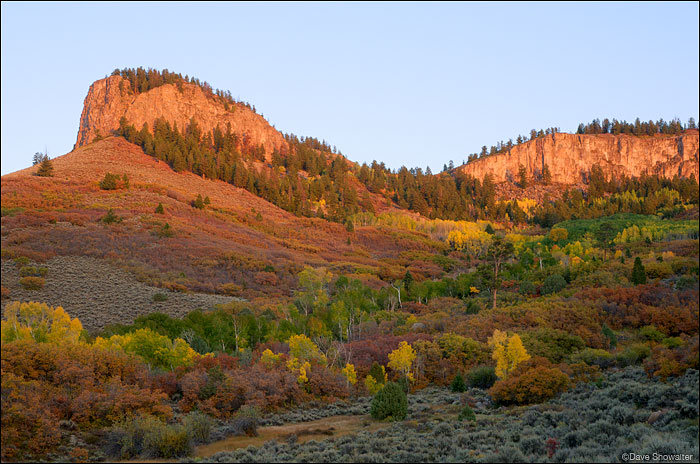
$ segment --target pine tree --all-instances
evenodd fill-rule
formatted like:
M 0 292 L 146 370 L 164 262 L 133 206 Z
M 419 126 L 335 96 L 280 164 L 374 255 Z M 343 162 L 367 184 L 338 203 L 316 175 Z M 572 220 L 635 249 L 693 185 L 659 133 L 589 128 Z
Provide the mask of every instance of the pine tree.
M 551 184 L 552 180 L 551 172 L 550 171 L 548 165 L 544 165 L 543 167 L 542 174 L 542 181 L 544 185 L 548 185 Z
M 525 166 L 521 165 L 520 164 L 518 174 L 520 187 L 523 189 L 526 189 L 528 185 L 527 172 Z
M 463 377 L 460 373 L 458 373 L 453 380 L 450 385 L 450 390 L 453 392 L 465 392 L 467 389 L 467 387 Z
M 636 257 L 634 262 L 631 279 L 635 285 L 646 284 L 646 272 L 644 267 L 641 261 L 640 257 Z
M 46 156 L 41 163 L 36 173 L 37 176 L 46 177 L 54 177 L 54 169 L 51 160 Z
M 196 199 L 192 201 L 192 206 L 199 209 L 204 209 L 205 205 L 204 201 L 200 193 L 197 197 Z

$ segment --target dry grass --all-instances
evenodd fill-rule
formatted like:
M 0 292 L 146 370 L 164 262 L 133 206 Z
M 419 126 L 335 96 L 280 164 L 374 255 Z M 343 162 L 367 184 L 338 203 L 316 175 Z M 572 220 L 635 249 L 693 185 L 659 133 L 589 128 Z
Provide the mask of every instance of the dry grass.
M 341 415 L 339 416 L 332 416 L 313 421 L 287 424 L 279 426 L 258 427 L 258 436 L 254 437 L 240 436 L 233 436 L 220 441 L 196 447 L 194 457 L 206 458 L 220 452 L 253 446 L 260 446 L 271 440 L 286 441 L 290 436 L 295 435 L 299 444 L 312 440 L 321 440 L 333 437 L 338 437 L 364 431 L 375 431 L 391 423 L 374 421 L 367 415 Z

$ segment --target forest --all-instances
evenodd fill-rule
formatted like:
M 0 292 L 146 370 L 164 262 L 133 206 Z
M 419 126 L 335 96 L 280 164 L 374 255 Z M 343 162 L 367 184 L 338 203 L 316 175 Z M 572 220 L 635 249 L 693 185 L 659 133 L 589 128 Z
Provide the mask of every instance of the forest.
M 527 212 L 518 201 L 496 201 L 495 185 L 489 175 L 482 181 L 460 172 L 433 175 L 427 170 L 402 168 L 395 172 L 376 162 L 359 166 L 332 152 L 328 145 L 313 138 L 286 137 L 290 147 L 289 153 L 273 152 L 271 163 L 265 165 L 262 147 L 252 147 L 226 127 L 225 131 L 218 127 L 209 134 L 203 134 L 194 119 L 182 132 L 165 120 L 157 120 L 152 134 L 146 123 L 139 131 L 123 117 L 118 134 L 143 148 L 144 152 L 166 162 L 177 172 L 187 171 L 213 179 L 223 180 L 261 197 L 279 207 L 300 216 L 317 217 L 346 223 L 353 214 L 376 211 L 368 193 L 380 195 L 387 201 L 432 219 L 513 221 L 517 224 L 538 224 L 549 227 L 555 222 L 573 217 L 572 209 L 582 209 L 583 215 L 608 214 L 630 212 L 651 214 L 659 202 L 669 205 L 669 201 L 655 194 L 663 189 L 676 191 L 687 202 L 697 201 L 697 181 L 692 179 L 668 179 L 651 176 L 643 178 L 606 179 L 599 167 L 593 166 L 588 176 L 589 191 L 585 200 L 578 190 L 570 190 L 559 200 L 538 205 L 526 205 Z M 532 183 L 548 184 L 546 169 L 542 179 L 531 179 L 521 170 L 518 180 L 521 189 Z M 644 201 L 625 201 L 624 197 L 632 193 L 644 197 Z M 604 199 L 604 206 L 600 200 L 605 193 L 613 196 Z M 578 206 L 581 201 L 589 202 L 582 208 Z

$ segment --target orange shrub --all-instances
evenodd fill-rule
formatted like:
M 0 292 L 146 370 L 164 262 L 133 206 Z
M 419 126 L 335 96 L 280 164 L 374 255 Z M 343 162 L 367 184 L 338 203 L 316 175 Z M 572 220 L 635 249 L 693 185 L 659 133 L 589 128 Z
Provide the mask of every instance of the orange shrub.
M 504 379 L 497 381 L 489 391 L 494 401 L 504 404 L 528 404 L 544 402 L 569 388 L 571 381 L 568 375 L 558 368 L 553 366 L 545 358 L 534 358 L 529 362 L 525 362 Z
M 39 290 L 44 287 L 45 283 L 46 282 L 44 278 L 40 277 L 30 276 L 26 277 L 19 278 L 19 282 L 25 290 Z

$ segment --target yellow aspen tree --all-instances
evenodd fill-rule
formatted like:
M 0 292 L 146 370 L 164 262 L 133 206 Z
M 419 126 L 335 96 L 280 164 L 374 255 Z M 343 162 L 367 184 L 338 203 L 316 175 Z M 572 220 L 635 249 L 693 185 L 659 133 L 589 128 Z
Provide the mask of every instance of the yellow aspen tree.
M 346 378 L 348 385 L 355 385 L 357 381 L 357 376 L 354 365 L 349 363 L 347 363 L 345 367 L 341 371 Z
M 388 367 L 399 372 L 410 380 L 414 380 L 410 369 L 414 360 L 416 359 L 416 355 L 415 351 L 406 341 L 402 341 L 397 349 L 388 354 L 389 362 Z
M 304 334 L 301 334 L 290 337 L 288 344 L 290 348 L 290 353 L 291 357 L 306 361 L 307 360 L 317 360 L 322 363 L 326 361 L 325 357 L 316 344 Z
M 505 344 L 507 339 L 507 334 L 495 328 L 493 335 L 488 338 L 487 342 L 488 346 L 494 349 L 499 345 Z
M 281 358 L 281 354 L 274 354 L 270 349 L 266 349 L 262 354 L 260 360 L 262 364 L 268 368 L 272 368 L 275 364 L 279 362 Z
M 493 350 L 492 357 L 496 362 L 496 366 L 495 370 L 496 374 L 499 378 L 504 378 L 518 366 L 522 362 L 531 358 L 522 343 L 522 341 L 518 334 L 514 334 L 508 338 L 506 333 L 496 329 L 492 337 L 488 338 L 488 344 Z
M 508 365 L 508 372 L 512 371 L 522 362 L 530 359 L 530 357 L 522 343 L 522 341 L 518 334 L 513 334 L 509 339 L 506 354 Z
M 494 347 L 494 351 L 491 357 L 496 361 L 495 374 L 500 378 L 506 378 L 508 371 L 508 364 L 505 346 L 505 344 L 499 344 Z
M 19 339 L 32 339 L 37 342 L 63 343 L 68 342 L 78 342 L 83 328 L 78 318 L 72 318 L 60 307 L 49 307 L 46 303 L 30 302 L 26 303 L 14 302 L 7 305 L 3 313 L 5 320 L 2 321 L 2 341 L 7 342 Z

